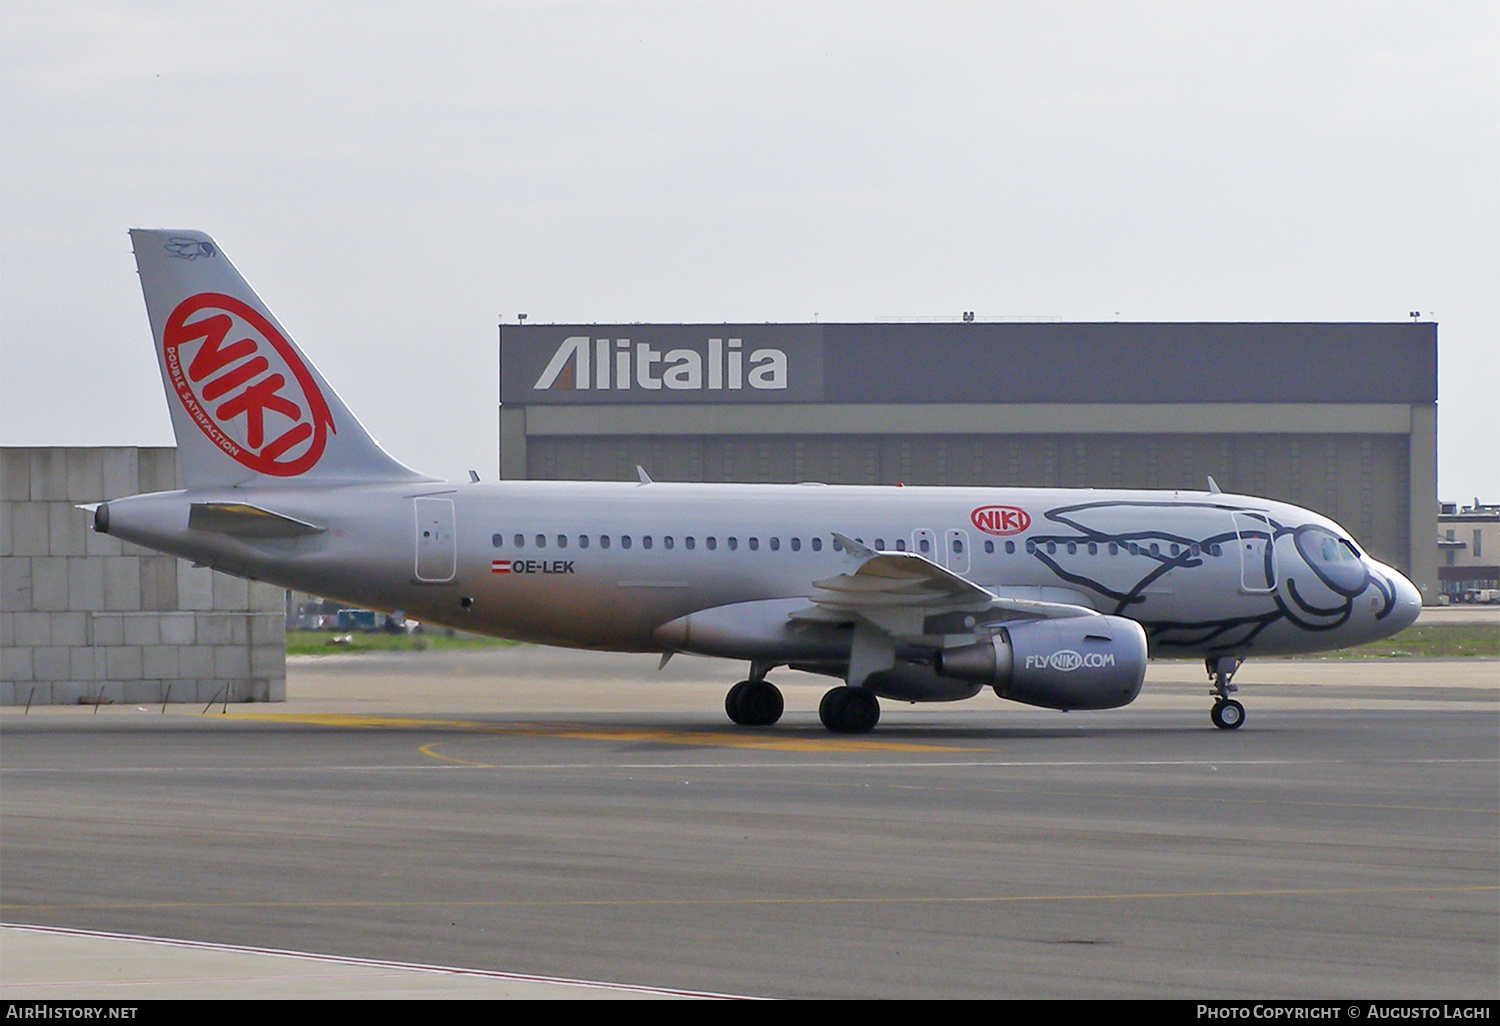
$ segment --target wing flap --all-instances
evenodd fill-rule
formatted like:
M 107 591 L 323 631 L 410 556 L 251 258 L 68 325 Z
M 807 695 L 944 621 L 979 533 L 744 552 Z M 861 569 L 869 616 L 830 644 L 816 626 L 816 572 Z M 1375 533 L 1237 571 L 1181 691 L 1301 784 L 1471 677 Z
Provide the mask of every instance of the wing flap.
M 853 571 L 815 581 L 808 597 L 814 606 L 790 614 L 795 619 L 847 622 L 852 617 L 862 618 L 899 637 L 920 634 L 922 621 L 932 613 L 959 610 L 998 612 L 1019 619 L 1063 619 L 1100 615 L 1096 610 L 1077 604 L 1042 600 L 1002 597 L 914 552 L 878 552 L 837 533 L 841 547 L 860 563 Z

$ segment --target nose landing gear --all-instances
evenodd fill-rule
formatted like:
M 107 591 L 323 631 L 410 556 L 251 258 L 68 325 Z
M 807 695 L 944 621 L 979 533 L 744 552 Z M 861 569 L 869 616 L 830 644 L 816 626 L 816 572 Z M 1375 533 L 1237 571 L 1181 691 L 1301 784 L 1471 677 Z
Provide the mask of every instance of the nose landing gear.
M 1210 694 L 1215 698 L 1211 713 L 1211 720 L 1218 729 L 1237 730 L 1245 721 L 1246 713 L 1242 704 L 1228 697 L 1238 689 L 1232 682 L 1232 678 L 1244 661 L 1239 657 L 1219 656 L 1206 659 L 1206 669 L 1213 682 Z
M 1211 712 L 1211 720 L 1217 728 L 1229 730 L 1237 729 L 1243 724 L 1246 714 L 1242 704 L 1234 700 L 1220 700 L 1215 702 Z

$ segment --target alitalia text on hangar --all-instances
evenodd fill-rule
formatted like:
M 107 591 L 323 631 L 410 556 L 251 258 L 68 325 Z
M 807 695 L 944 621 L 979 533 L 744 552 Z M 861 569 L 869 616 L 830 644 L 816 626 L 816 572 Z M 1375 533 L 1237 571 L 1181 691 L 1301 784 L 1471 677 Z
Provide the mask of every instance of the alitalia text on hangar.
M 745 352 L 741 338 L 708 338 L 700 347 L 659 350 L 647 342 L 576 335 L 566 338 L 558 347 L 534 385 L 532 390 L 628 390 L 633 389 L 702 391 L 783 390 L 788 387 L 788 356 L 782 348 L 762 347 Z

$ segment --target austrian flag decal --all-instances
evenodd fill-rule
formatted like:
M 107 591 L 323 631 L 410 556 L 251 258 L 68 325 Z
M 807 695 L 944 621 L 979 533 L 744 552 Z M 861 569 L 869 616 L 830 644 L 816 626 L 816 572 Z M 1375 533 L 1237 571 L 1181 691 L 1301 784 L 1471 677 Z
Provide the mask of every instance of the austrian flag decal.
M 327 403 L 299 354 L 264 315 L 236 298 L 216 293 L 201 293 L 184 300 L 171 312 L 163 332 L 164 361 L 174 392 L 196 424 L 218 448 L 249 469 L 269 476 L 294 477 L 313 469 L 323 455 L 329 434 L 335 430 Z
M 507 574 L 511 573 L 511 561 L 507 560 L 493 560 L 491 564 L 491 572 L 497 574 Z

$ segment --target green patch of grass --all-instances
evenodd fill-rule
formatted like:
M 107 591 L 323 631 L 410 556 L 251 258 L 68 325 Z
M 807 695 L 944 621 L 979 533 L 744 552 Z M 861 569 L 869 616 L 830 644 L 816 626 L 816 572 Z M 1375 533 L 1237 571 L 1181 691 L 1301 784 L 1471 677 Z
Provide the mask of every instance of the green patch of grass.
M 464 650 L 512 646 L 517 642 L 480 635 L 461 632 L 449 632 L 439 628 L 419 634 L 371 633 L 350 633 L 319 631 L 287 631 L 285 652 L 289 655 L 322 655 L 385 651 Z
M 1500 657 L 1500 625 L 1458 623 L 1413 626 L 1388 639 L 1344 650 L 1308 657 L 1334 659 Z

